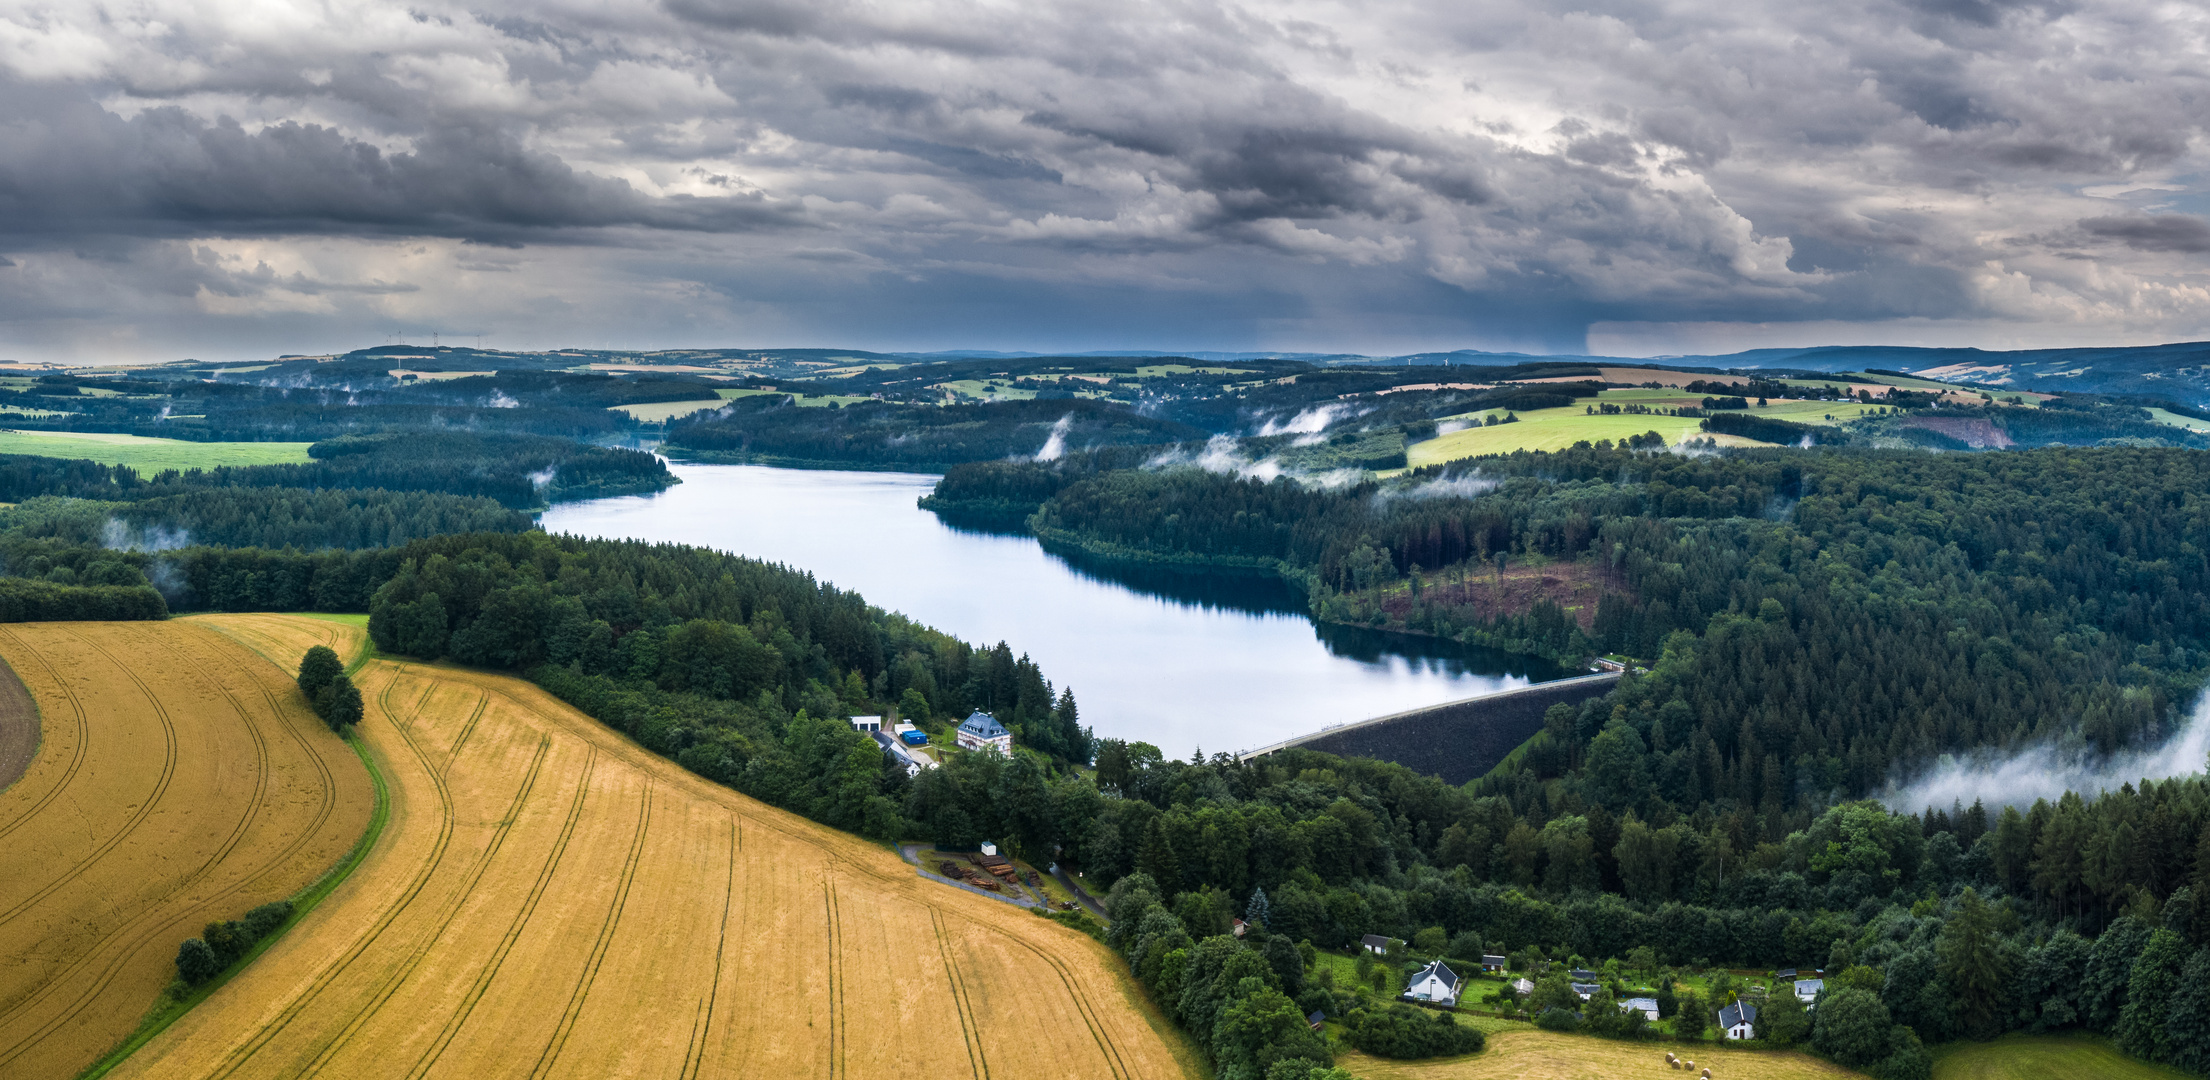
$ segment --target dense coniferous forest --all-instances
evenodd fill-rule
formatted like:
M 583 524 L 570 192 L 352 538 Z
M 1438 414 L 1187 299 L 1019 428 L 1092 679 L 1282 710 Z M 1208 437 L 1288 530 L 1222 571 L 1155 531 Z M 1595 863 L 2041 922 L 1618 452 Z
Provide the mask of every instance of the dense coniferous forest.
M 840 408 L 800 407 L 789 395 L 769 394 L 736 399 L 719 409 L 670 422 L 666 444 L 670 451 L 700 461 L 941 471 L 957 463 L 1046 454 L 1055 457 L 1066 448 L 1167 443 L 1203 436 L 1201 431 L 1181 424 L 1144 417 L 1119 407 L 1081 399 L 1016 401 L 979 405 L 932 406 L 871 402 Z

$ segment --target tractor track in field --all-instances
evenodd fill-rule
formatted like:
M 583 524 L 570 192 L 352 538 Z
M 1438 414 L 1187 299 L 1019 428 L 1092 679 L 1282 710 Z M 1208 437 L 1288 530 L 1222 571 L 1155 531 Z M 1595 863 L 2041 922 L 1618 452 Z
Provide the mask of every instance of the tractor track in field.
M 952 994 L 953 1002 L 969 1057 L 972 1076 L 986 1080 L 990 1075 L 986 1054 L 981 1045 L 978 1020 L 946 933 L 944 912 L 933 905 L 924 905 L 929 909 L 934 933 Z
M 105 952 L 109 960 L 69 1006 L 32 1032 L 19 1046 L 34 1044 L 73 1019 L 98 999 L 153 936 L 169 931 L 180 918 L 188 922 L 198 917 L 190 913 L 164 913 L 151 906 L 83 951 L 79 959 L 55 972 L 38 994 L 24 1000 L 18 1010 L 36 1005 Z M 336 780 L 325 761 L 284 717 L 280 705 L 263 684 L 255 683 L 272 719 L 291 736 L 318 772 L 322 800 L 313 822 L 296 836 L 291 844 L 240 873 L 235 882 L 199 904 L 203 910 L 250 887 L 262 875 L 289 862 L 300 849 L 314 842 L 336 808 Z M 254 737 L 258 755 L 255 789 L 247 812 L 219 850 L 191 874 L 177 881 L 177 890 L 186 889 L 228 858 L 261 812 L 271 771 L 265 741 L 245 704 L 198 659 L 162 640 L 149 643 L 195 669 L 206 683 L 222 694 Z M 123 947 L 110 953 L 109 946 L 121 939 Z M 116 659 L 104 649 L 92 646 L 112 661 Z
M 828 1006 L 829 1072 L 831 1079 L 848 1074 L 844 1059 L 846 1044 L 844 1029 L 849 1010 L 844 1007 L 845 981 L 841 918 L 835 881 L 835 870 L 832 865 L 824 875 L 824 896 L 827 919 L 829 985 Z
M 596 748 L 592 748 L 580 773 L 576 792 L 562 827 L 536 880 L 501 941 L 479 973 L 459 1007 L 407 1075 L 407 1080 L 417 1080 L 430 1070 L 459 1032 L 496 977 L 506 958 L 521 936 L 550 883 L 582 816 L 597 758 Z
M 603 962 L 626 905 L 643 852 L 651 818 L 654 786 L 647 775 L 634 837 L 623 868 L 615 896 L 571 998 L 555 1031 L 531 1073 L 531 1080 L 537 1080 L 548 1073 L 564 1049 Z
M 694 1022 L 690 1043 L 686 1050 L 685 1061 L 679 1080 L 696 1080 L 703 1065 L 706 1047 L 706 1038 L 713 1024 L 715 1007 L 723 974 L 727 940 L 727 929 L 737 878 L 738 859 L 741 852 L 741 822 L 736 814 L 730 816 L 729 869 L 721 918 L 717 926 L 717 943 L 712 981 L 700 1004 L 700 1015 Z
M 385 909 L 369 932 L 355 941 L 342 957 L 319 973 L 308 988 L 296 996 L 278 1015 L 233 1049 L 213 1076 L 219 1079 L 234 1075 L 252 1056 L 271 1041 L 297 1017 L 382 935 L 427 885 L 443 861 L 454 831 L 453 810 L 450 794 L 442 780 L 432 772 L 431 777 L 440 805 L 440 832 L 424 865 L 399 900 Z M 391 690 L 397 683 L 396 676 L 378 695 L 378 703 L 393 726 L 427 771 L 428 760 L 408 734 L 399 714 L 390 709 Z
M 70 761 L 57 782 L 20 816 L 0 826 L 1 840 L 34 818 L 67 788 L 83 765 L 89 742 L 89 720 L 81 702 L 68 688 L 66 683 L 48 660 L 36 650 L 29 649 L 13 631 L 0 628 L 0 633 L 17 646 L 17 651 L 27 653 L 44 668 L 69 704 L 75 721 L 75 738 Z
M 1090 996 L 1079 986 L 1063 960 L 1014 934 L 1006 938 L 1049 964 L 1058 975 L 1115 1077 L 1127 1078 L 1133 1075 L 1117 1042 L 1104 1031 Z M 847 870 L 884 883 L 902 887 L 910 883 L 903 875 L 887 875 L 829 848 L 804 831 L 754 817 L 736 810 L 739 817 L 822 853 L 831 872 Z M 961 978 L 947 953 L 947 966 L 953 966 L 955 986 L 960 999 L 964 1023 L 974 1023 L 974 1011 Z M 982 926 L 965 915 L 950 914 L 921 896 L 915 898 L 940 919 L 947 916 Z M 579 737 L 588 737 L 569 723 L 549 716 L 545 719 Z M 978 1041 L 969 1044 L 981 1061 L 980 1076 L 989 1076 L 986 1057 L 982 1055 Z M 832 1048 L 841 1047 L 834 1034 L 839 1014 L 832 994 Z M 527 704 L 495 690 L 521 708 L 528 709 Z M 836 1067 L 832 1057 L 832 1076 Z
M 166 746 L 165 760 L 154 789 L 138 806 L 135 813 L 115 832 L 42 889 L 21 901 L 14 907 L 0 914 L 0 924 L 4 924 L 79 876 L 137 829 L 158 805 L 174 778 L 179 758 L 179 740 L 175 725 L 156 697 L 126 669 L 125 673 L 144 693 L 163 729 Z M 76 697 L 64 687 L 64 692 L 75 703 Z M 71 634 L 82 642 L 82 636 Z
M 317 1054 L 304 1071 L 306 1075 L 318 1074 L 405 985 L 451 926 L 504 845 L 538 781 L 551 748 L 551 740 L 540 735 L 537 750 L 508 809 L 493 829 L 490 841 L 464 873 L 435 928 L 423 936 L 397 971 L 387 976 L 367 1004 L 359 1008 L 343 1030 Z M 429 768 L 429 760 L 417 750 L 425 768 Z

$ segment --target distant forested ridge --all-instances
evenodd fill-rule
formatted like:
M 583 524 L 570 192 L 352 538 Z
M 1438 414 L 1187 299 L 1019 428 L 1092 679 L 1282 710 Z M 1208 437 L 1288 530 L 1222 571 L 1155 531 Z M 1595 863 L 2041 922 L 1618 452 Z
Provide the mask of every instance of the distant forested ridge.
M 719 410 L 673 421 L 668 426 L 667 449 L 692 460 L 941 471 L 958 463 L 1014 457 L 1034 457 L 1056 441 L 1063 448 L 1161 444 L 1202 437 L 1203 432 L 1177 423 L 1146 417 L 1115 405 L 1080 399 L 1022 401 L 943 406 L 866 402 L 842 408 L 799 407 L 789 395 L 767 394 L 735 399 Z

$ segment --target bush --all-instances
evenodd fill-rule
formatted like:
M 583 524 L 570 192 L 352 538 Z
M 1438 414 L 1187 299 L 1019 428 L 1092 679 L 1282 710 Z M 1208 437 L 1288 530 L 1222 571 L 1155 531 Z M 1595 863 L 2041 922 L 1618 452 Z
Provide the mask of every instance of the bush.
M 316 710 L 333 731 L 340 731 L 358 723 L 364 716 L 364 702 L 358 690 L 343 674 L 334 677 L 315 697 Z
M 1485 1046 L 1485 1037 L 1479 1030 L 1458 1024 L 1448 1012 L 1429 1012 L 1405 1005 L 1393 1005 L 1383 1009 L 1359 1010 L 1351 1013 L 1345 1024 L 1345 1038 L 1353 1047 L 1380 1057 L 1410 1059 L 1455 1055 L 1476 1052 Z
M 242 958 L 257 943 L 284 923 L 294 911 L 294 905 L 287 900 L 260 905 L 238 920 L 218 921 L 207 924 L 201 937 L 187 939 L 180 947 L 176 962 L 180 981 L 189 986 L 197 986 L 215 977 Z
M 1582 1022 L 1580 1017 L 1572 1011 L 1559 1007 L 1551 1007 L 1543 1011 L 1536 1019 L 1537 1026 L 1545 1030 L 1563 1032 L 1571 1032 L 1579 1030 Z
M 327 646 L 315 646 L 306 651 L 300 664 L 298 675 L 298 684 L 310 701 L 335 678 L 343 676 L 343 664 L 335 652 Z
M 185 940 L 181 945 L 176 960 L 179 977 L 186 984 L 196 986 L 212 978 L 222 970 L 225 966 L 204 938 L 194 937 Z
M 1887 1007 L 1873 994 L 1861 989 L 1843 989 L 1826 994 L 1814 1014 L 1813 1042 L 1817 1049 L 1847 1067 L 1862 1069 L 1889 1056 L 1891 1052 L 1891 1020 Z

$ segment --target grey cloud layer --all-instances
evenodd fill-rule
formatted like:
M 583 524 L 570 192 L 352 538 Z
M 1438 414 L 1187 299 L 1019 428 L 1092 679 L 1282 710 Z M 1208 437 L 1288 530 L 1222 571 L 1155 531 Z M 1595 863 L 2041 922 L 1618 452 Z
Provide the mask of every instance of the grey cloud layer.
M 1097 334 L 1130 309 L 1160 311 L 1162 338 L 1226 317 L 1249 336 L 1394 322 L 1442 344 L 1574 345 L 1589 322 L 1979 319 L 2120 326 L 2173 336 L 2210 331 L 2202 162 L 2210 19 L 2184 5 L 1984 0 L 1545 4 L 888 3 L 671 0 L 659 7 L 306 8 L 239 11 L 155 0 L 111 8 L 47 9 L 0 0 L 0 254 L 0 316 L 23 325 L 46 317 L 66 259 L 105 258 L 112 295 L 166 296 L 163 319 L 188 319 L 191 295 L 211 320 L 267 317 L 245 297 L 346 327 L 449 314 L 456 297 L 623 320 L 638 293 L 688 298 L 706 329 L 764 325 L 824 337 L 857 325 L 889 335 L 915 310 L 993 312 L 1014 295 L 1027 315 Z M 390 257 L 415 238 L 622 252 L 604 259 L 462 259 L 347 275 L 330 272 L 331 244 Z M 251 240 L 258 272 L 152 247 Z

